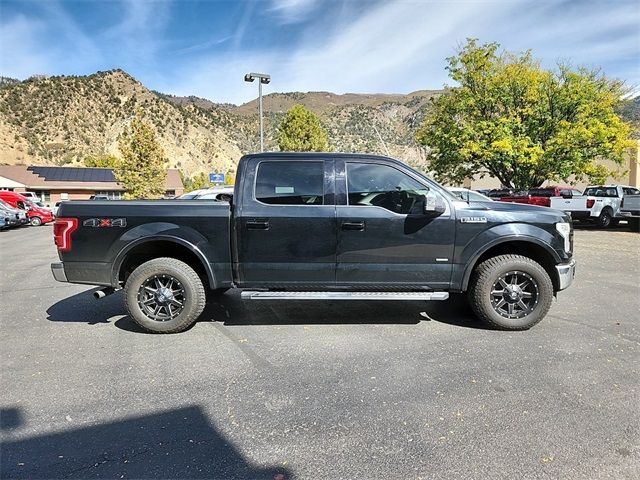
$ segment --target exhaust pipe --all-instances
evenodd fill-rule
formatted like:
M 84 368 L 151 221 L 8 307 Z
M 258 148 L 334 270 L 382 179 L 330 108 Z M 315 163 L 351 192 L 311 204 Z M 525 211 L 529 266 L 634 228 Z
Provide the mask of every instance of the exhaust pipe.
M 94 292 L 93 294 L 94 298 L 99 299 L 103 298 L 114 293 L 115 291 L 116 290 L 112 287 L 106 287 L 101 289 Z

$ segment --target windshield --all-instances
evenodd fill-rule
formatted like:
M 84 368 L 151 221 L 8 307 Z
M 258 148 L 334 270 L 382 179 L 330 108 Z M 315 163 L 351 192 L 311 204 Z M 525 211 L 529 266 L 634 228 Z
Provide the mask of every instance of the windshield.
M 5 200 L 0 199 L 0 207 L 1 207 L 5 209 L 14 210 L 14 207 L 13 207 L 4 201 Z
M 469 190 L 451 190 L 452 194 L 466 202 L 468 201 L 479 202 L 492 202 L 494 201 L 490 198 L 477 192 Z
M 177 199 L 197 199 L 200 193 L 196 191 L 197 192 L 192 192 L 186 193 L 177 197 Z

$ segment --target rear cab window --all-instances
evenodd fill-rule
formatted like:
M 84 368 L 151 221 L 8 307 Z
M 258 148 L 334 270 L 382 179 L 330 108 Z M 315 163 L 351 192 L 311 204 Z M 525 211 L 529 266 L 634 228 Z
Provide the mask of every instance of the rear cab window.
M 255 200 L 264 204 L 273 205 L 324 205 L 324 161 L 267 161 L 259 163 L 257 171 L 254 193 Z
M 545 188 L 541 189 L 532 189 L 528 191 L 529 196 L 542 197 L 550 197 L 554 196 L 555 192 L 555 188 Z
M 590 187 L 585 190 L 584 195 L 587 196 L 601 197 L 612 198 L 618 198 L 618 193 L 616 187 L 610 187 L 598 186 L 596 187 Z

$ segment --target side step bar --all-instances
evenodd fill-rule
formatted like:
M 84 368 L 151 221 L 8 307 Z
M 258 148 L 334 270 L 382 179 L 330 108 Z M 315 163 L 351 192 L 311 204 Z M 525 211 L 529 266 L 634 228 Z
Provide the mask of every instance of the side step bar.
M 446 300 L 450 297 L 448 292 L 351 292 L 299 291 L 254 291 L 246 290 L 241 292 L 241 299 L 264 300 L 392 300 L 396 301 L 401 300 L 418 300 L 425 301 Z

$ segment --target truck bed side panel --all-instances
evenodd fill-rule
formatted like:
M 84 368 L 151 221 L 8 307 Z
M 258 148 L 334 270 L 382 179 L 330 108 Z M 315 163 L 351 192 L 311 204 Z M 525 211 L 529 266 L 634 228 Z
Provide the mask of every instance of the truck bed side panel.
M 72 251 L 59 253 L 70 282 L 106 285 L 113 285 L 113 270 L 130 247 L 154 240 L 174 241 L 178 244 L 186 245 L 204 259 L 220 287 L 232 284 L 229 241 L 229 224 L 230 212 L 228 204 L 211 201 L 170 200 L 166 201 L 74 201 L 62 203 L 59 213 L 59 217 L 74 217 L 78 219 L 78 228 L 72 235 Z M 102 226 L 101 220 L 109 220 L 108 224 L 114 226 Z

